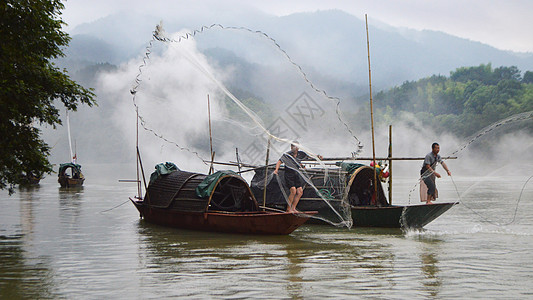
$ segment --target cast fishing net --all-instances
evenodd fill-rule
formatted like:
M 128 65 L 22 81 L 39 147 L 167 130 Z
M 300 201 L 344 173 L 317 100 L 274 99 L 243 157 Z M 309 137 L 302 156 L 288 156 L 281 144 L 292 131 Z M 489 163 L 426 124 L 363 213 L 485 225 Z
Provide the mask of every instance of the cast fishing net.
M 531 173 L 530 155 L 533 142 L 531 138 L 533 115 L 533 111 L 529 111 L 512 115 L 504 119 L 495 122 L 485 127 L 466 139 L 457 149 L 451 152 L 450 156 L 462 159 L 464 164 L 470 169 L 475 171 L 472 177 L 474 181 L 467 186 L 458 186 L 453 177 L 450 177 L 455 191 L 454 199 L 477 217 L 482 222 L 498 226 L 510 225 L 516 222 L 519 211 L 519 206 L 523 198 L 523 194 L 532 178 Z M 419 181 L 411 190 L 409 194 L 409 202 L 417 198 L 415 191 L 418 184 L 422 185 L 423 180 L 436 175 L 428 170 L 421 174 Z M 498 196 L 501 201 L 488 203 L 485 194 L 489 190 L 491 195 L 502 194 Z M 507 186 L 522 186 L 511 193 L 501 191 Z M 483 161 L 483 165 L 476 165 L 478 161 Z M 442 177 L 446 172 L 440 170 Z M 425 190 L 421 189 L 421 197 Z M 493 212 L 487 213 L 487 209 Z
M 181 169 L 205 173 L 225 169 L 236 171 L 248 181 L 259 203 L 273 209 L 285 210 L 292 197 L 285 175 L 291 173 L 302 181 L 304 193 L 297 208 L 304 207 L 320 208 L 316 218 L 334 225 L 351 227 L 352 222 L 348 199 L 347 182 L 351 176 L 346 170 L 320 159 L 321 155 L 330 157 L 347 156 L 355 157 L 362 150 L 362 145 L 353 132 L 341 111 L 339 98 L 330 96 L 311 82 L 308 76 L 272 38 L 262 32 L 240 27 L 226 27 L 216 24 L 193 31 L 185 31 L 173 34 L 165 33 L 161 26 L 157 26 L 131 90 L 134 104 L 142 130 L 139 137 L 144 165 L 151 165 L 163 160 L 175 162 Z M 218 34 L 213 40 L 231 44 L 236 40 L 244 41 L 251 45 L 247 68 L 236 67 L 241 61 L 230 55 L 218 60 L 204 54 L 212 49 L 199 50 L 197 39 L 211 32 Z M 301 161 L 288 154 L 292 143 L 306 156 Z M 280 170 L 275 174 L 275 164 L 281 162 Z M 311 201 L 316 204 L 309 206 L 302 205 Z

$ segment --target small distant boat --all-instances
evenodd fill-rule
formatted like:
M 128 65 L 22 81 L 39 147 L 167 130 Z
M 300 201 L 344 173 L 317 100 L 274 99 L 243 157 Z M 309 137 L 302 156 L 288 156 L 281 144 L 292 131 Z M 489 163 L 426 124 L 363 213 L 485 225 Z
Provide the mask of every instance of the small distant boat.
M 72 162 L 60 164 L 58 175 L 58 181 L 61 187 L 66 188 L 75 187 L 79 187 L 83 185 L 85 178 L 81 171 L 81 165 L 77 164 L 77 155 L 75 150 L 73 155 L 72 147 L 70 127 L 69 114 L 67 109 L 66 115 L 67 123 L 67 128 L 69 145 L 71 161 Z
M 42 175 L 38 176 L 35 175 L 31 173 L 24 173 L 20 175 L 20 185 L 23 186 L 34 186 L 39 184 L 42 177 Z
M 315 212 L 308 212 L 297 214 L 282 212 L 261 210 L 246 181 L 239 175 L 230 171 L 220 171 L 209 175 L 176 170 L 159 176 L 153 175 L 144 198 L 130 198 L 144 220 L 151 223 L 172 227 L 206 231 L 246 234 L 277 235 L 288 235 L 307 221 Z
M 64 163 L 60 165 L 58 173 L 58 181 L 61 187 L 66 188 L 75 187 L 79 187 L 83 185 L 85 178 L 81 171 L 81 165 L 73 163 Z

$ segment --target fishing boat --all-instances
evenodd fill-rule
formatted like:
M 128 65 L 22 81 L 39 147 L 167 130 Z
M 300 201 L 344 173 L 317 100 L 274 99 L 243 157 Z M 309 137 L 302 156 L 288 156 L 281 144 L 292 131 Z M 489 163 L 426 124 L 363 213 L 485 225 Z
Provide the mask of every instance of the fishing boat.
M 308 222 L 313 223 L 328 224 L 323 219 L 329 220 L 333 223 L 339 223 L 343 221 L 334 211 L 341 211 L 343 206 L 348 205 L 351 212 L 354 227 L 412 228 L 417 229 L 422 228 L 453 207 L 456 203 L 434 203 L 430 205 L 393 205 L 390 200 L 388 201 L 379 177 L 375 187 L 374 174 L 374 168 L 366 165 L 354 163 L 339 163 L 338 169 L 329 168 L 326 173 L 325 168 L 309 168 L 305 172 L 315 187 L 305 184 L 303 194 L 297 206 L 297 210 L 316 210 L 322 218 L 313 219 Z M 277 179 L 284 177 L 284 171 L 280 169 L 277 177 L 272 177 L 267 185 L 267 192 L 264 193 L 264 168 L 257 169 L 251 184 L 251 188 L 258 201 L 264 201 L 266 206 L 283 210 L 286 206 L 286 202 Z M 267 172 L 272 173 L 273 168 Z M 262 196 L 266 194 L 266 200 Z
M 239 175 L 231 171 L 219 171 L 210 175 L 181 171 L 173 164 L 158 164 L 146 190 L 144 198 L 135 197 L 130 199 L 140 213 L 141 218 L 148 222 L 160 225 L 178 228 L 207 231 L 245 234 L 278 235 L 288 235 L 307 221 L 315 212 L 308 212 L 296 214 L 269 210 L 261 210 L 246 181 Z
M 81 165 L 77 163 L 77 156 L 76 149 L 73 153 L 72 147 L 70 125 L 69 115 L 68 110 L 66 111 L 67 129 L 68 136 L 70 155 L 71 159 L 70 162 L 60 164 L 58 175 L 58 182 L 62 188 L 81 187 L 85 181 L 85 177 L 81 171 Z
M 32 173 L 28 173 L 30 172 L 26 173 L 22 173 L 20 176 L 20 185 L 23 186 L 32 186 L 39 185 L 42 175 L 35 175 Z
M 349 209 L 355 227 L 415 228 L 419 230 L 458 203 L 438 203 L 419 205 L 392 205 L 392 160 L 423 160 L 423 158 L 392 158 L 392 126 L 389 126 L 389 141 L 388 158 L 376 158 L 375 151 L 374 126 L 370 60 L 370 49 L 368 39 L 368 25 L 366 21 L 370 98 L 370 112 L 372 143 L 372 158 L 361 158 L 351 157 L 322 159 L 328 161 L 335 161 L 336 169 L 312 168 L 305 171 L 312 186 L 307 183 L 304 187 L 303 194 L 298 203 L 297 209 L 304 210 L 315 210 L 323 217 L 312 221 L 321 222 L 325 219 L 330 220 L 334 223 L 344 222 L 336 212 Z M 268 173 L 273 174 L 268 165 L 262 168 L 256 168 L 254 177 L 251 183 L 252 189 L 257 198 L 263 201 L 266 206 L 282 208 L 286 206 L 284 195 L 288 191 L 281 191 L 284 185 L 277 182 L 278 178 L 283 178 L 283 172 L 279 172 L 278 177 L 272 176 L 268 182 Z M 385 196 L 381 182 L 383 175 L 381 168 L 377 168 L 377 160 L 388 160 L 389 174 L 389 201 Z M 354 160 L 371 160 L 370 166 L 355 163 Z M 442 159 L 452 159 L 455 157 L 448 157 Z
M 85 178 L 81 170 L 81 165 L 71 162 L 69 163 L 62 163 L 59 168 L 58 175 L 58 181 L 60 184 L 60 186 L 64 188 L 79 187 L 83 185 Z
M 389 202 L 386 198 L 380 181 L 381 170 L 377 168 L 375 151 L 373 109 L 370 58 L 370 48 L 368 38 L 368 23 L 365 15 L 367 39 L 370 99 L 370 113 L 372 140 L 372 158 L 368 159 L 372 161 L 371 166 L 367 166 L 344 161 L 349 160 L 354 161 L 356 157 L 350 157 L 336 162 L 337 170 L 329 170 L 317 168 L 306 171 L 313 186 L 305 186 L 303 195 L 298 204 L 297 208 L 303 210 L 314 209 L 325 215 L 333 213 L 330 205 L 335 209 L 340 210 L 347 205 L 350 210 L 354 226 L 365 227 L 422 228 L 455 205 L 457 203 L 438 203 L 406 206 L 398 205 L 392 205 L 392 153 L 392 126 L 389 127 L 389 148 L 387 160 L 389 164 Z M 252 187 L 257 197 L 261 197 L 265 205 L 283 205 L 286 200 L 281 195 L 281 185 L 274 181 L 281 177 L 272 177 L 270 184 L 265 179 L 266 171 L 270 172 L 267 165 L 262 170 L 262 176 L 256 169 L 255 182 L 252 178 Z M 328 219 L 334 220 L 335 215 L 331 215 Z M 406 158 L 411 161 L 414 158 Z
M 260 208 L 247 182 L 238 174 L 232 171 L 218 171 L 214 173 L 212 160 L 208 175 L 183 171 L 171 162 L 157 164 L 147 186 L 139 148 L 139 118 L 137 106 L 137 118 L 136 134 L 137 170 L 137 179 L 132 181 L 137 182 L 137 196 L 130 199 L 139 212 L 141 218 L 148 222 L 170 227 L 206 231 L 244 234 L 271 235 L 288 235 L 306 222 L 316 211 L 301 213 L 290 213 L 273 209 Z M 208 108 L 210 145 L 211 159 L 215 158 L 212 143 L 209 95 L 208 98 Z M 144 185 L 145 195 L 141 197 L 142 193 L 141 174 Z

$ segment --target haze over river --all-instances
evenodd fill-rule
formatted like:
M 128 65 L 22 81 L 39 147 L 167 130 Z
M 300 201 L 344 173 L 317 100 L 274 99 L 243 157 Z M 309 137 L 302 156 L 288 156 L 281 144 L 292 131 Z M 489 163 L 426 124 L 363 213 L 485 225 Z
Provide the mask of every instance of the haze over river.
M 330 226 L 305 225 L 289 236 L 252 236 L 198 232 L 161 227 L 142 222 L 132 203 L 123 203 L 137 191 L 133 183 L 119 183 L 117 179 L 131 179 L 133 173 L 96 165 L 83 166 L 87 179 L 83 188 L 70 190 L 60 189 L 55 175 L 49 175 L 35 188 L 18 188 L 13 196 L 1 191 L 0 230 L 0 299 L 30 298 L 101 299 L 164 299 L 172 297 L 205 298 L 318 298 L 454 299 L 458 298 L 533 299 L 533 182 L 527 183 L 520 198 L 520 193 L 529 176 L 483 178 L 483 182 L 471 178 L 453 177 L 458 189 L 462 194 L 461 203 L 427 226 L 424 231 L 403 231 L 390 229 L 338 228 Z M 395 203 L 407 205 L 409 192 L 417 178 L 397 178 L 394 182 Z M 441 202 L 457 201 L 458 197 L 452 179 L 444 178 L 438 181 Z M 512 222 L 516 210 L 516 218 L 510 225 L 497 225 Z M 414 195 L 411 204 L 418 203 Z

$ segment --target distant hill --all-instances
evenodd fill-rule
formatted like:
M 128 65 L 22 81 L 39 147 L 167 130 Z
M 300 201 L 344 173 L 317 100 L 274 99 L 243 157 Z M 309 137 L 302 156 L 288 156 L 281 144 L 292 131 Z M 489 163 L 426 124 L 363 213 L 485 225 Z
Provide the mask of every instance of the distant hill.
M 253 12 L 241 18 L 232 18 L 228 16 L 221 20 L 224 26 L 242 26 L 255 30 L 261 30 L 277 41 L 282 48 L 316 80 L 334 81 L 338 80 L 359 87 L 365 86 L 368 80 L 365 25 L 363 20 L 340 10 L 329 10 L 310 13 L 300 13 L 279 17 Z M 447 75 L 458 67 L 491 63 L 494 66 L 516 66 L 522 70 L 533 70 L 533 53 L 517 53 L 499 50 L 487 45 L 435 31 L 421 31 L 390 27 L 381 23 L 374 25 L 370 22 L 369 27 L 373 82 L 377 89 L 384 89 L 401 83 L 407 80 L 414 80 L 435 74 Z M 83 59 L 97 63 L 109 62 L 116 64 L 142 54 L 143 48 L 151 38 L 151 33 L 160 20 L 153 16 L 120 13 L 100 19 L 94 22 L 80 25 L 73 30 L 73 40 L 67 54 L 69 59 Z M 256 37 L 233 31 L 222 32 L 215 29 L 211 33 L 198 35 L 197 40 L 200 48 L 214 58 L 227 56 L 226 52 L 217 53 L 211 49 L 218 49 L 233 52 L 237 58 L 244 61 L 236 63 L 241 67 L 259 62 L 261 56 L 257 54 L 257 44 L 261 45 L 262 41 Z M 209 25 L 220 20 L 203 20 L 199 17 L 187 16 L 173 20 L 162 20 L 167 33 L 185 29 L 195 29 L 203 25 Z M 266 40 L 263 51 L 271 51 Z
M 367 128 L 368 72 L 365 25 L 363 20 L 339 10 L 310 12 L 278 17 L 254 11 L 208 17 L 184 15 L 163 22 L 165 30 L 170 33 L 186 29 L 197 29 L 204 25 L 219 23 L 225 26 L 242 26 L 255 30 L 260 30 L 276 41 L 295 63 L 299 64 L 314 84 L 332 95 L 343 99 L 342 108 L 356 127 Z M 71 117 L 71 125 L 77 137 L 80 155 L 87 161 L 101 162 L 126 161 L 133 159 L 122 132 L 116 129 L 113 112 L 117 99 L 99 91 L 96 78 L 101 72 L 117 70 L 119 65 L 135 58 L 139 63 L 155 27 L 161 20 L 157 17 L 130 13 L 119 13 L 76 27 L 71 33 L 72 40 L 66 52 L 66 57 L 55 62 L 61 67 L 67 68 L 74 79 L 88 87 L 96 88 L 98 108 L 82 108 Z M 489 64 L 494 68 L 501 66 L 515 66 L 523 72 L 533 70 L 533 53 L 517 53 L 499 50 L 484 44 L 452 36 L 441 32 L 408 30 L 370 21 L 369 25 L 373 89 L 376 99 L 384 99 L 388 94 L 378 94 L 393 87 L 435 75 L 448 76 L 459 68 Z M 286 83 L 275 76 L 280 76 L 279 66 L 290 66 L 271 40 L 246 31 L 212 29 L 195 36 L 198 47 L 212 64 L 231 71 L 224 79 L 227 87 L 238 97 L 244 99 L 278 99 L 268 91 L 282 93 L 293 88 L 289 82 L 277 92 L 270 82 L 262 82 L 272 77 L 279 80 L 271 82 Z M 49 143 L 54 146 L 53 159 L 68 157 L 64 128 L 60 128 L 61 132 L 48 128 L 44 133 Z M 122 78 L 132 83 L 135 78 Z M 351 109 L 361 103 L 360 109 Z

